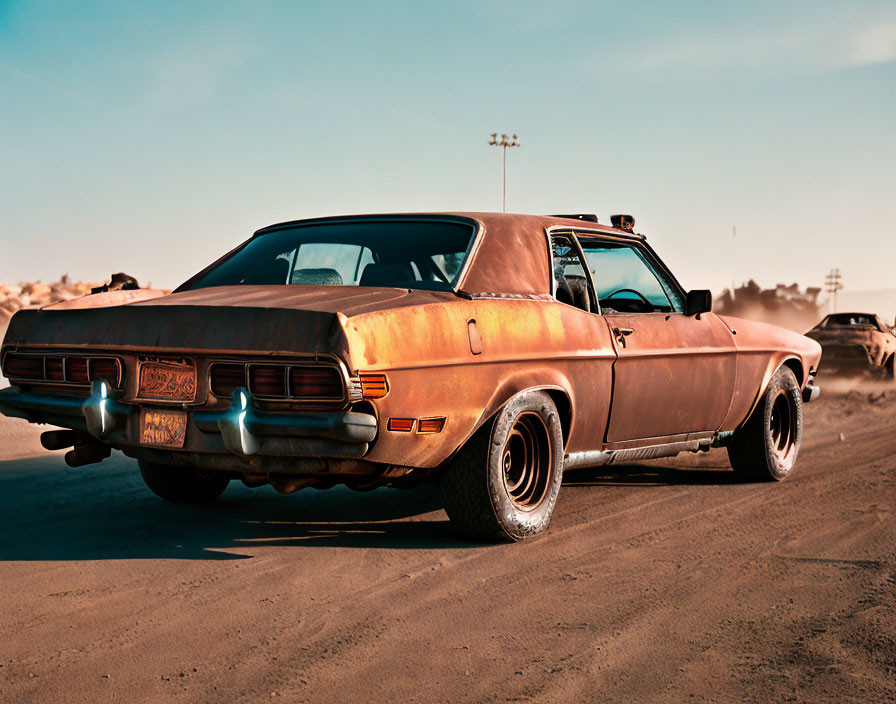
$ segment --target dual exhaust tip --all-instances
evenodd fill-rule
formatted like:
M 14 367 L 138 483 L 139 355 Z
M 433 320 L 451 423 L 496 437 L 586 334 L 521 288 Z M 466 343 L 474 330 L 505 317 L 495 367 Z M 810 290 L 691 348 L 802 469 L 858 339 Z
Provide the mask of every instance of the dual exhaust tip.
M 71 448 L 64 456 L 65 461 L 68 466 L 75 468 L 100 462 L 111 456 L 111 447 L 102 443 L 98 443 L 91 437 L 75 430 L 54 430 L 42 433 L 40 438 L 42 446 L 48 450 L 60 450 Z

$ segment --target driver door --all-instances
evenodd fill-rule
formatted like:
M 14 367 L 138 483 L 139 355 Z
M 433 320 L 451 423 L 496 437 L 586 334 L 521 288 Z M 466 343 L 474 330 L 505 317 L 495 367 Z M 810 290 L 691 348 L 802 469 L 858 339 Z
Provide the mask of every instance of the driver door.
M 684 313 L 684 297 L 680 288 L 645 247 L 631 242 L 591 241 L 579 238 L 593 278 L 602 314 L 610 330 L 618 357 L 614 365 L 613 392 L 606 442 L 610 444 L 649 439 L 659 442 L 681 440 L 684 434 L 718 430 L 726 417 L 733 393 L 736 367 L 736 351 L 731 333 L 718 317 L 711 313 L 687 317 Z

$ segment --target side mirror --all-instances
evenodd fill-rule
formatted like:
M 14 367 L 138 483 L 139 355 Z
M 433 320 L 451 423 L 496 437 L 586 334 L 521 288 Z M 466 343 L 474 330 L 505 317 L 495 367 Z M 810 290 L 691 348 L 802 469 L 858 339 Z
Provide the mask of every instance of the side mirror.
M 710 290 L 692 290 L 687 292 L 685 315 L 690 316 L 695 315 L 699 316 L 701 313 L 710 312 L 712 308 L 712 295 Z

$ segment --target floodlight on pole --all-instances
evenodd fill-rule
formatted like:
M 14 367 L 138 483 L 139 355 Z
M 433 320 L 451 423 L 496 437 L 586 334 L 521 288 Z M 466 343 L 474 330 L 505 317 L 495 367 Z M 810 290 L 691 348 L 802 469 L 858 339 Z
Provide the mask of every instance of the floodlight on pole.
M 508 147 L 519 147 L 520 143 L 516 134 L 509 136 L 505 133 L 501 133 L 500 140 L 497 133 L 491 133 L 488 145 L 502 147 L 503 151 L 502 191 L 502 212 L 506 212 L 506 152 Z

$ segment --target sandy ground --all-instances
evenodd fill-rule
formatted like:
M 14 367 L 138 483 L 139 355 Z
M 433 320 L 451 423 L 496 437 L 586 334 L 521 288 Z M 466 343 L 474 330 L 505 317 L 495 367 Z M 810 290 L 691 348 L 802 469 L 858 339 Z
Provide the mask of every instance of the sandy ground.
M 0 420 L 0 699 L 4 702 L 369 702 L 880 702 L 896 700 L 896 431 L 896 391 L 882 397 L 868 389 L 824 396 L 807 408 L 807 433 L 795 475 L 783 484 L 744 484 L 732 480 L 724 454 L 688 455 L 671 462 L 569 473 L 550 533 L 534 542 L 487 547 L 460 541 L 448 523 L 433 486 L 358 494 L 341 489 L 284 496 L 233 484 L 211 508 L 191 509 L 166 505 L 143 488 L 135 463 L 117 454 L 100 466 L 67 470 L 59 453 L 40 452 L 36 429 L 12 420 Z

